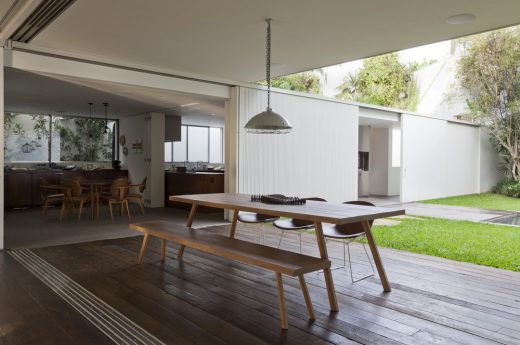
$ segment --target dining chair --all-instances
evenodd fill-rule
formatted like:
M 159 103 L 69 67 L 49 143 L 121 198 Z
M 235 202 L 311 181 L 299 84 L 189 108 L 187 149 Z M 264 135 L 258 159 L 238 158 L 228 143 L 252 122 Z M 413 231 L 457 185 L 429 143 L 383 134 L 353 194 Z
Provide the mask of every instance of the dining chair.
M 130 215 L 127 195 L 128 197 L 129 186 L 128 177 L 119 177 L 114 180 L 110 186 L 102 193 L 100 197 L 101 201 L 107 202 L 109 209 L 111 220 L 114 220 L 113 215 L 113 211 L 112 204 L 119 204 L 121 208 L 121 217 L 124 213 L 125 208 L 127 213 L 130 220 Z
M 279 219 L 273 222 L 273 224 L 275 227 L 281 230 L 280 238 L 278 244 L 278 249 L 281 246 L 284 235 L 287 231 L 297 231 L 299 238 L 299 246 L 300 254 L 302 251 L 302 234 L 306 231 L 310 229 L 314 228 L 314 222 L 312 221 L 297 219 Z M 303 198 L 306 200 L 324 202 L 326 202 L 326 200 L 322 198 L 316 197 L 311 197 L 307 198 Z
M 44 178 L 40 178 L 40 192 L 43 203 L 43 215 L 46 216 L 47 212 L 49 206 L 61 203 L 63 203 L 65 196 L 63 187 L 60 185 L 56 185 L 50 184 L 48 180 Z
M 92 202 L 90 193 L 85 193 L 78 180 L 71 179 L 67 179 L 63 181 L 63 187 L 65 191 L 64 195 L 64 199 L 61 210 L 60 216 L 60 220 L 62 220 L 65 213 L 68 209 L 73 209 L 75 204 L 79 204 L 78 220 L 80 220 L 84 204 L 86 204 L 92 207 Z
M 339 225 L 329 224 L 323 224 L 323 234 L 326 240 L 330 239 L 341 240 L 343 243 L 343 266 L 335 267 L 331 269 L 346 268 L 346 252 L 348 255 L 351 280 L 354 284 L 355 283 L 374 275 L 375 271 L 364 242 L 362 245 L 373 273 L 356 280 L 355 281 L 352 270 L 352 264 L 349 244 L 356 239 L 365 236 L 361 221 L 355 223 L 343 224 Z M 367 206 L 375 206 L 374 204 L 366 201 L 350 201 L 342 203 L 345 204 Z M 369 221 L 370 228 L 373 224 L 373 220 Z
M 148 177 L 145 177 L 140 184 L 130 184 L 128 188 L 132 188 L 137 189 L 138 192 L 130 193 L 127 195 L 127 199 L 132 200 L 137 200 L 138 203 L 142 214 L 145 214 L 144 205 L 144 193 L 146 188 L 147 178 Z
M 237 220 L 242 223 L 257 224 L 273 222 L 279 219 L 279 217 L 266 214 L 256 213 L 242 213 L 238 215 Z M 263 242 L 264 236 L 263 230 L 260 228 L 259 237 L 259 241 Z M 278 194 L 273 194 L 270 196 L 279 197 L 284 197 L 284 195 Z

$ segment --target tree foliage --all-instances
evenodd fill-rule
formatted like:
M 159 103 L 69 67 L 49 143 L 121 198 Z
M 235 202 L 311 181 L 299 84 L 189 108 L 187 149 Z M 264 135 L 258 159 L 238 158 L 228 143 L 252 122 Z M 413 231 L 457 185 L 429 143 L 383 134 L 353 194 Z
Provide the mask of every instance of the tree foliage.
M 471 37 L 464 42 L 465 51 L 458 64 L 457 77 L 460 84 L 467 92 L 467 102 L 469 110 L 468 118 L 488 128 L 490 137 L 507 164 L 509 176 L 518 181 L 520 174 L 520 30 L 516 28 L 496 31 Z
M 318 75 L 311 71 L 307 71 L 309 72 L 305 72 L 272 78 L 271 83 L 272 87 L 284 89 L 294 91 L 304 92 L 314 94 L 322 94 L 321 88 L 320 79 Z M 258 82 L 258 84 L 265 86 L 267 85 L 266 80 Z
M 345 77 L 343 83 L 336 89 L 340 92 L 335 96 L 341 99 L 408 110 L 415 111 L 418 97 L 416 83 L 413 74 L 417 69 L 423 66 L 423 64 L 413 64 L 405 65 L 399 62 L 398 53 L 391 53 L 370 58 L 364 60 L 362 68 L 355 73 L 350 73 Z

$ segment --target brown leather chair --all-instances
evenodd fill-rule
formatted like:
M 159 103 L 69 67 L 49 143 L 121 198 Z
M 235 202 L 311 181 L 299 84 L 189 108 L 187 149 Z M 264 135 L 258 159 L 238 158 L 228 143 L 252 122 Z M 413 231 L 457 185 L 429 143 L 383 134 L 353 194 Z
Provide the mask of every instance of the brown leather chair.
M 121 215 L 125 214 L 123 213 L 125 208 L 127 213 L 130 220 L 130 211 L 129 213 L 128 199 L 129 183 L 127 177 L 119 177 L 112 182 L 111 186 L 106 189 L 101 195 L 100 200 L 107 202 L 111 219 L 113 220 L 113 211 L 112 204 L 120 204 L 121 210 Z
M 352 223 L 339 225 L 329 224 L 323 224 L 323 232 L 325 239 L 332 239 L 341 240 L 343 243 L 343 266 L 332 268 L 335 269 L 346 267 L 346 250 L 348 253 L 351 279 L 353 283 L 360 281 L 374 275 L 374 268 L 367 251 L 365 244 L 363 242 L 363 247 L 371 268 L 372 269 L 372 273 L 359 279 L 354 280 L 352 269 L 352 265 L 350 252 L 349 243 L 356 239 L 365 235 L 361 222 Z M 364 201 L 350 201 L 348 202 L 344 202 L 344 204 L 367 206 L 375 206 L 374 204 Z M 370 228 L 374 221 L 369 221 Z
M 65 191 L 64 201 L 63 202 L 60 217 L 61 221 L 66 211 L 74 208 L 75 204 L 79 204 L 78 220 L 80 220 L 84 204 L 89 204 L 92 208 L 92 202 L 90 193 L 84 193 L 84 189 L 83 189 L 78 181 L 73 179 L 67 179 L 63 181 L 63 187 Z
M 144 192 L 146 188 L 147 178 L 148 177 L 145 177 L 140 184 L 130 184 L 128 188 L 132 188 L 137 189 L 138 192 L 130 193 L 127 195 L 127 199 L 132 200 L 137 200 L 141 211 L 143 215 L 145 213 L 144 206 Z
M 306 231 L 310 229 L 314 228 L 314 222 L 305 220 L 295 219 L 280 219 L 273 222 L 274 226 L 279 229 L 282 230 L 280 238 L 278 244 L 278 248 L 280 248 L 284 235 L 286 231 L 297 231 L 299 238 L 299 248 L 301 254 L 302 248 L 302 234 Z M 327 200 L 317 197 L 309 197 L 304 199 L 306 200 L 324 202 Z

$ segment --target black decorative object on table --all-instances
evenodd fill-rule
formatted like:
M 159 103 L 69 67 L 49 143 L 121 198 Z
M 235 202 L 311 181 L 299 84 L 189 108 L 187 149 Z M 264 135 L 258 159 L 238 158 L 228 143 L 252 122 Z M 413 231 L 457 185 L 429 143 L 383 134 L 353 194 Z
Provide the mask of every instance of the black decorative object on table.
M 271 204 L 294 205 L 302 205 L 306 204 L 306 200 L 301 198 L 295 197 L 289 197 L 273 194 L 269 194 L 271 195 L 251 195 L 251 202 L 259 202 Z

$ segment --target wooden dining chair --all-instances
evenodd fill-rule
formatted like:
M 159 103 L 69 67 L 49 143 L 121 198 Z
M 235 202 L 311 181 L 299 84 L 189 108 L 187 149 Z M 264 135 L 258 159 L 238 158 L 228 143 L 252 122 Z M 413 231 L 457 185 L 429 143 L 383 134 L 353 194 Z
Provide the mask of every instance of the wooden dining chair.
M 65 196 L 63 187 L 60 185 L 55 185 L 51 184 L 48 180 L 44 178 L 40 178 L 40 192 L 43 203 L 43 215 L 46 216 L 49 205 L 54 205 L 65 202 L 64 201 Z
M 343 243 L 343 266 L 335 267 L 331 269 L 346 268 L 346 253 L 348 253 L 351 281 L 355 283 L 374 275 L 374 268 L 365 245 L 363 242 L 363 247 L 372 271 L 372 273 L 359 279 L 355 280 L 352 271 L 352 264 L 349 244 L 356 239 L 365 236 L 365 233 L 361 222 L 354 223 L 344 224 L 339 225 L 329 224 L 323 224 L 323 233 L 326 240 L 329 239 L 341 240 Z M 375 206 L 374 204 L 366 201 L 350 201 L 342 203 L 345 204 L 368 206 Z M 373 224 L 373 220 L 369 221 L 370 228 Z
M 306 231 L 310 229 L 314 228 L 314 222 L 312 221 L 296 219 L 278 219 L 273 222 L 273 225 L 281 231 L 281 235 L 278 244 L 278 249 L 281 246 L 284 235 L 287 231 L 296 231 L 299 237 L 299 246 L 300 254 L 302 251 L 302 234 Z M 326 200 L 318 197 L 310 197 L 304 199 L 306 200 L 315 201 L 326 202 Z
M 127 177 L 120 177 L 115 179 L 109 187 L 102 193 L 100 197 L 101 201 L 107 202 L 109 209 L 111 220 L 114 220 L 113 215 L 113 211 L 112 204 L 119 204 L 121 208 L 121 217 L 124 213 L 125 209 L 130 220 L 130 215 L 128 201 L 129 182 Z
M 145 177 L 140 184 L 130 184 L 128 188 L 132 188 L 137 189 L 138 192 L 130 193 L 126 197 L 130 200 L 137 200 L 138 203 L 142 214 L 145 214 L 144 205 L 144 193 L 146 188 L 147 178 L 148 177 Z
M 77 180 L 71 179 L 67 179 L 63 181 L 64 194 L 64 199 L 60 215 L 60 220 L 62 220 L 65 213 L 67 211 L 74 208 L 75 204 L 79 204 L 78 220 L 80 220 L 82 212 L 84 205 L 88 205 L 92 208 L 92 202 L 90 193 L 86 193 Z

